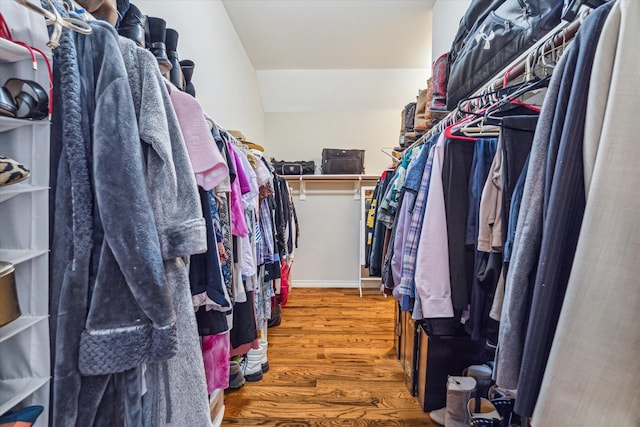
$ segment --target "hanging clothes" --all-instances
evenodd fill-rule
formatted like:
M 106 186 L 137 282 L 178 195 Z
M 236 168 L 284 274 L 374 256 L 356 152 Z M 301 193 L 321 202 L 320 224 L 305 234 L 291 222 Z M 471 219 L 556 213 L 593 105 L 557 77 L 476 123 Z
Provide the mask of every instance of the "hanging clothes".
M 386 288 L 392 292 L 401 282 L 401 265 L 404 254 L 407 230 L 409 226 L 415 198 L 426 163 L 428 155 L 428 150 L 423 145 L 416 148 L 415 159 L 411 162 L 407 170 L 406 177 L 402 186 L 403 195 L 394 224 L 393 232 L 394 236 L 392 244 L 394 249 L 390 252 L 389 267 L 392 283 L 386 283 Z
M 498 142 L 496 138 L 478 138 L 474 144 L 474 151 L 468 193 L 469 198 L 468 205 L 469 206 L 466 225 L 465 247 L 473 253 L 475 259 L 471 287 L 469 309 L 469 318 L 465 323 L 465 329 L 474 340 L 489 339 L 494 346 L 497 342 L 498 327 L 488 316 L 492 304 L 498 277 L 501 268 L 492 269 L 491 254 L 475 250 L 478 242 L 480 223 L 480 207 L 483 187 L 489 176 L 493 159 L 496 155 Z M 494 260 L 499 262 L 501 258 L 493 256 Z
M 509 389 L 516 389 L 522 357 L 522 349 L 528 318 L 532 281 L 531 277 L 535 275 L 540 248 L 542 233 L 543 206 L 545 179 L 544 166 L 551 137 L 551 124 L 554 120 L 556 111 L 562 111 L 568 98 L 568 90 L 561 86 L 562 76 L 574 47 L 570 46 L 557 64 L 546 94 L 541 116 L 544 126 L 535 135 L 529 165 L 530 170 L 525 185 L 522 205 L 527 207 L 519 217 L 514 243 L 514 251 L 511 256 L 509 274 L 505 279 L 505 291 L 500 323 L 499 336 L 495 371 L 496 381 L 499 386 Z
M 381 277 L 382 273 L 382 266 L 385 236 L 387 229 L 383 223 L 374 220 L 374 228 L 372 234 L 372 240 L 369 264 L 369 275 L 373 277 Z M 375 205 L 374 214 L 374 218 L 377 218 L 381 202 L 387 189 L 393 178 L 393 173 L 386 171 L 382 176 L 377 190 L 374 195 Z M 374 203 L 372 201 L 372 207 L 374 207 Z
M 454 314 L 451 299 L 451 291 L 448 254 L 446 211 L 442 179 L 442 168 L 444 160 L 446 137 L 442 134 L 434 148 L 434 154 L 428 193 L 425 208 L 424 219 L 417 246 L 415 274 L 415 282 L 416 294 L 420 298 L 422 313 L 425 318 L 452 318 Z
M 203 365 L 190 296 L 188 269 L 181 259 L 206 251 L 207 245 L 202 235 L 206 228 L 197 194 L 195 175 L 188 155 L 187 140 L 183 136 L 184 125 L 180 120 L 183 116 L 181 108 L 175 108 L 173 91 L 169 88 L 165 89 L 165 83 L 157 68 L 155 57 L 128 40 L 121 39 L 121 49 L 131 84 L 136 111 L 140 111 L 138 127 L 141 139 L 155 149 L 146 151 L 146 165 L 147 179 L 158 226 L 162 250 L 165 260 L 165 272 L 176 309 L 178 336 L 178 350 L 176 356 L 166 363 L 148 365 L 145 374 L 145 381 L 149 389 L 143 399 L 143 416 L 145 423 L 160 425 L 173 422 L 172 417 L 182 420 L 187 419 L 194 423 L 201 422 L 208 412 L 208 402 L 201 394 L 206 391 L 204 369 L 193 369 Z M 169 383 L 170 393 L 162 384 Z M 159 100 L 165 108 L 159 111 Z M 167 159 L 172 159 L 173 165 L 167 163 Z M 192 241 L 197 242 L 197 246 L 192 247 Z M 162 144 L 168 147 L 161 151 Z M 184 221 L 176 222 L 184 217 Z
M 603 127 L 596 129 L 589 124 L 590 133 L 584 137 L 584 152 L 590 160 L 585 162 L 586 194 L 585 213 L 563 306 L 533 418 L 540 425 L 560 425 L 569 423 L 614 425 L 628 427 L 639 424 L 638 385 L 640 381 L 640 363 L 637 356 L 638 342 L 637 318 L 640 307 L 638 296 L 638 267 L 637 250 L 640 239 L 637 224 L 640 201 L 635 186 L 625 184 L 638 182 L 638 168 L 634 165 L 640 154 L 636 136 L 636 112 L 632 107 L 640 95 L 639 87 L 635 83 L 636 65 L 640 59 L 637 47 L 640 4 L 632 0 L 620 0 L 613 4 L 598 42 L 591 79 L 586 120 L 602 121 Z
M 449 266 L 451 301 L 454 312 L 450 317 L 454 317 L 456 328 L 460 323 L 462 312 L 468 308 L 471 291 L 471 284 L 473 280 L 475 247 L 466 246 L 466 238 L 467 218 L 469 210 L 469 202 L 468 191 L 476 140 L 471 138 L 451 134 L 447 137 L 442 169 L 442 180 L 444 199 L 448 254 L 447 260 Z
M 399 300 L 403 311 L 408 311 L 414 308 L 412 315 L 414 319 L 423 319 L 419 298 L 415 298 L 415 272 L 419 239 L 423 223 L 424 209 L 426 205 L 433 161 L 435 153 L 435 146 L 440 137 L 440 133 L 434 135 L 427 142 L 423 151 L 426 155 L 424 168 L 418 185 L 417 176 L 409 176 L 405 183 L 409 192 L 417 192 L 414 203 L 407 206 L 411 216 L 406 235 L 401 267 L 401 277 L 400 284 L 394 288 L 393 294 L 395 298 Z
M 57 198 L 69 200 L 76 184 L 82 193 L 76 193 L 73 218 L 63 216 L 69 210 L 60 208 L 56 214 L 56 222 L 63 226 L 54 232 L 58 237 L 71 221 L 84 228 L 74 228 L 75 233 L 82 233 L 82 245 L 74 244 L 73 254 L 68 241 L 54 239 L 55 261 L 73 268 L 59 276 L 52 275 L 52 287 L 60 289 L 54 375 L 54 405 L 52 423 L 59 426 L 93 425 L 99 411 L 102 416 L 112 407 L 115 426 L 124 422 L 118 417 L 132 417 L 139 422 L 141 389 L 138 382 L 119 382 L 124 388 L 110 382 L 117 373 L 140 368 L 141 363 L 165 360 L 174 356 L 176 349 L 176 314 L 170 288 L 166 286 L 161 246 L 144 173 L 143 156 L 132 97 L 122 56 L 106 54 L 119 50 L 117 35 L 112 27 L 102 22 L 91 23 L 92 34 L 75 38 L 80 80 L 73 89 L 83 94 L 81 113 L 65 117 L 81 136 L 83 149 L 86 145 L 101 162 L 89 162 L 86 152 L 77 151 L 65 159 L 68 167 L 58 172 Z M 105 392 L 114 392 L 108 400 L 104 400 Z M 115 124 L 113 111 L 119 111 L 118 120 Z M 87 186 L 86 180 L 91 175 L 93 186 Z M 87 251 L 94 252 L 93 263 L 89 264 L 91 257 Z M 74 79 L 72 70 L 66 78 Z M 126 406 L 126 413 L 117 409 Z M 120 160 L 127 157 L 126 165 Z
M 535 282 L 519 380 L 519 394 L 514 411 L 525 416 L 531 416 L 536 402 L 564 298 L 580 233 L 585 206 L 584 176 L 582 159 L 584 130 L 588 91 L 596 48 L 601 31 L 613 4 L 609 2 L 592 12 L 582 25 L 574 41 L 574 50 L 577 56 L 574 76 L 564 74 L 563 78 L 570 78 L 572 87 L 555 165 L 547 163 L 547 176 L 551 175 L 548 171 L 553 170 L 553 180 L 543 226 L 543 237 Z

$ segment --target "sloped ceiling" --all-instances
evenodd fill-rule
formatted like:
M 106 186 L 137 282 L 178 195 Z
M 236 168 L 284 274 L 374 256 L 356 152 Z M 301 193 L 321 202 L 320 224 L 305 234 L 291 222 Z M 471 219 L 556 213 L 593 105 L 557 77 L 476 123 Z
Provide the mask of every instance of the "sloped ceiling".
M 431 65 L 431 11 L 435 0 L 223 0 L 223 4 L 252 63 L 256 70 L 315 69 L 424 69 Z

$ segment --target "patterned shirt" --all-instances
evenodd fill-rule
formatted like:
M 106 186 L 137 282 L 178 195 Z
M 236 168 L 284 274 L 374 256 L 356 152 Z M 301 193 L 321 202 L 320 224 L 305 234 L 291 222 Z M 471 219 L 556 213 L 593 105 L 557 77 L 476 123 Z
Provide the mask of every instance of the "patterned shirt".
M 260 217 L 259 222 L 261 238 L 261 242 L 258 246 L 257 250 L 259 254 L 257 258 L 259 264 L 272 264 L 274 261 L 274 253 L 275 247 L 273 221 L 272 212 L 270 208 L 268 199 L 264 198 L 260 203 Z
M 409 207 L 409 212 L 412 216 L 406 233 L 405 246 L 403 255 L 401 279 L 400 284 L 394 288 L 393 293 L 394 297 L 400 301 L 402 311 L 410 311 L 413 307 L 413 303 L 412 299 L 415 298 L 415 269 L 419 238 L 421 231 L 428 192 L 435 149 L 435 144 L 440 134 L 435 134 L 425 145 L 425 150 L 428 148 L 429 152 L 419 189 L 416 196 L 413 208 Z

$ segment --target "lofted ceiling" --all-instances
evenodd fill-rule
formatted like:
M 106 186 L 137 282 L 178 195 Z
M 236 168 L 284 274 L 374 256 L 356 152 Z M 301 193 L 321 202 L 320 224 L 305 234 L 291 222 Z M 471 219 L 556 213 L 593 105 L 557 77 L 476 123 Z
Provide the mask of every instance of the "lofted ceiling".
M 424 69 L 431 65 L 431 13 L 435 0 L 221 0 L 253 65 L 256 70 L 315 69 Z

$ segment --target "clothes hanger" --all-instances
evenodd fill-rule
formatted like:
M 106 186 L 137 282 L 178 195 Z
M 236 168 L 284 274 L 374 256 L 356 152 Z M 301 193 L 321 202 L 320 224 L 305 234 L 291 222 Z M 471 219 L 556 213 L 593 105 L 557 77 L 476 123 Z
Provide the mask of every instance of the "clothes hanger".
M 538 112 L 540 110 L 518 100 L 522 95 L 548 86 L 551 76 L 549 73 L 541 77 L 535 73 L 535 64 L 540 55 L 540 48 L 539 48 L 526 58 L 525 63 L 524 81 L 514 90 L 508 87 L 503 89 L 505 92 L 498 102 L 488 107 L 484 113 L 485 118 L 491 119 L 490 123 L 500 125 L 502 121 L 501 117 L 496 117 L 496 114 L 518 106 L 524 106 Z
M 91 27 L 85 22 L 76 18 L 62 17 L 50 0 L 46 0 L 48 5 L 53 10 L 50 11 L 30 2 L 29 0 L 13 0 L 18 3 L 39 14 L 45 17 L 47 25 L 55 24 L 79 33 L 87 35 L 91 33 Z
M 391 148 L 386 148 L 384 147 L 379 150 L 382 152 L 382 153 L 391 158 L 394 166 L 402 161 L 398 158 L 386 150 L 388 150 Z M 405 154 L 403 153 L 402 157 L 400 158 L 403 158 Z

